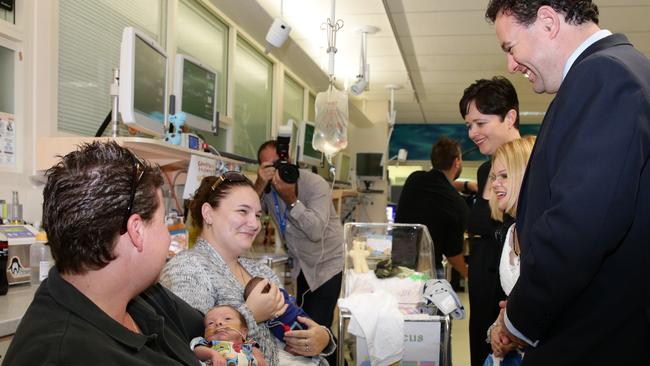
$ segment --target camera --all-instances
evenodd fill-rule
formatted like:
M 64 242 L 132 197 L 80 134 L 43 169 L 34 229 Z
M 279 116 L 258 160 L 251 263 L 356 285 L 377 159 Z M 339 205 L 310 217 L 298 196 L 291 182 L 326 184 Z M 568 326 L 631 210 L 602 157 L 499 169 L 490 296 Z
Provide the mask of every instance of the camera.
M 298 166 L 289 162 L 289 149 L 291 137 L 291 127 L 288 128 L 288 133 L 281 128 L 278 134 L 276 145 L 276 149 L 279 159 L 275 161 L 273 166 L 277 169 L 279 176 L 284 182 L 292 184 L 297 182 L 299 175 L 299 171 Z

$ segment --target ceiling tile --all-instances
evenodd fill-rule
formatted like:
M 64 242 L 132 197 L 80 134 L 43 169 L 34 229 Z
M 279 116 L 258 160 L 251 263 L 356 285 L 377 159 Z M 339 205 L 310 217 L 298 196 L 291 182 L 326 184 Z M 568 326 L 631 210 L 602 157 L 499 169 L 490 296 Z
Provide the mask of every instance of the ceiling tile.
M 455 0 L 438 0 L 434 1 L 428 0 L 388 0 L 388 4 L 391 11 L 397 13 L 401 13 L 405 12 L 409 13 L 416 12 L 452 11 L 467 10 L 484 10 L 486 6 L 486 0 L 465 0 L 461 1 Z
M 493 35 L 494 33 L 492 26 L 484 20 L 484 13 L 481 11 L 471 11 L 469 12 L 446 12 L 424 13 L 415 13 L 397 14 L 394 18 L 395 23 L 400 36 L 469 35 Z M 407 33 L 402 33 L 404 29 Z
M 436 36 L 428 36 L 414 37 L 409 39 L 399 38 L 402 43 L 413 43 L 410 51 L 405 54 L 412 55 L 417 54 L 418 56 L 435 55 L 483 55 L 488 54 L 496 55 L 498 54 L 506 56 L 501 49 L 496 36 L 492 35 L 474 35 Z
M 504 54 L 492 54 L 488 55 L 448 55 L 412 56 L 407 56 L 406 60 L 409 65 L 420 71 L 448 71 L 452 70 L 459 71 L 482 70 L 491 70 L 498 69 L 505 66 L 506 59 Z

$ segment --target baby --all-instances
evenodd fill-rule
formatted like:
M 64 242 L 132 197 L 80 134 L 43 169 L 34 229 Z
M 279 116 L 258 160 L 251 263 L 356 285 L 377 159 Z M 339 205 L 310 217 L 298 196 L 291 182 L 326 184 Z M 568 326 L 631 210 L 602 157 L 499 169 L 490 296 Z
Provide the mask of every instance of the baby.
M 305 317 L 309 317 L 302 309 L 295 304 L 295 300 L 284 288 L 279 288 L 283 295 L 284 301 L 288 306 L 285 312 L 273 319 L 271 319 L 266 322 L 268 327 L 276 338 L 284 342 L 284 333 L 296 329 L 306 329 L 306 326 L 297 320 L 297 316 Z M 247 284 L 244 291 L 244 299 L 246 300 L 253 289 L 264 278 L 258 277 L 253 277 Z M 270 283 L 262 291 L 262 293 L 267 293 L 270 289 Z
M 233 307 L 226 305 L 221 306 L 216 306 L 208 311 L 204 318 L 205 330 L 204 337 L 200 337 L 194 338 L 190 344 L 196 355 L 202 361 L 211 361 L 213 365 L 234 366 L 240 365 L 255 366 L 268 366 L 263 357 L 262 353 L 255 342 L 246 340 L 247 331 L 248 331 L 244 317 Z

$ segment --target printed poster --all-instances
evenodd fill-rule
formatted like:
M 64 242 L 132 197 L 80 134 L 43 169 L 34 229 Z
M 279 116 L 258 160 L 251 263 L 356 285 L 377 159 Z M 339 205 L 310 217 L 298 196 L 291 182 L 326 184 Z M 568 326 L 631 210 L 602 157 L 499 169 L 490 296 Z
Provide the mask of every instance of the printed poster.
M 15 168 L 16 162 L 16 125 L 13 113 L 12 114 L 0 112 L 0 168 Z
M 193 155 L 192 154 L 189 166 L 183 194 L 183 199 L 190 199 L 199 186 L 202 179 L 207 176 L 214 176 L 217 172 L 217 160 L 210 158 Z

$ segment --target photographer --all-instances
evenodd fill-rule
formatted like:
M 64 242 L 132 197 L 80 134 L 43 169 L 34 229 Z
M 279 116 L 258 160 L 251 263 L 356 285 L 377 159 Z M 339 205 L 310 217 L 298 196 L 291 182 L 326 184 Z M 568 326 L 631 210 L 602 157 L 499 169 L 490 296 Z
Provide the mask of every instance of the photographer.
M 261 198 L 263 211 L 270 212 L 276 222 L 294 264 L 294 274 L 298 272 L 296 301 L 317 323 L 330 327 L 332 322 L 333 314 L 340 290 L 343 266 L 343 232 L 341 223 L 332 203 L 332 199 L 329 185 L 322 177 L 307 170 L 298 168 L 289 162 L 288 149 L 288 139 L 279 138 L 280 143 L 270 140 L 261 145 L 258 151 L 259 167 L 255 184 L 255 188 Z

